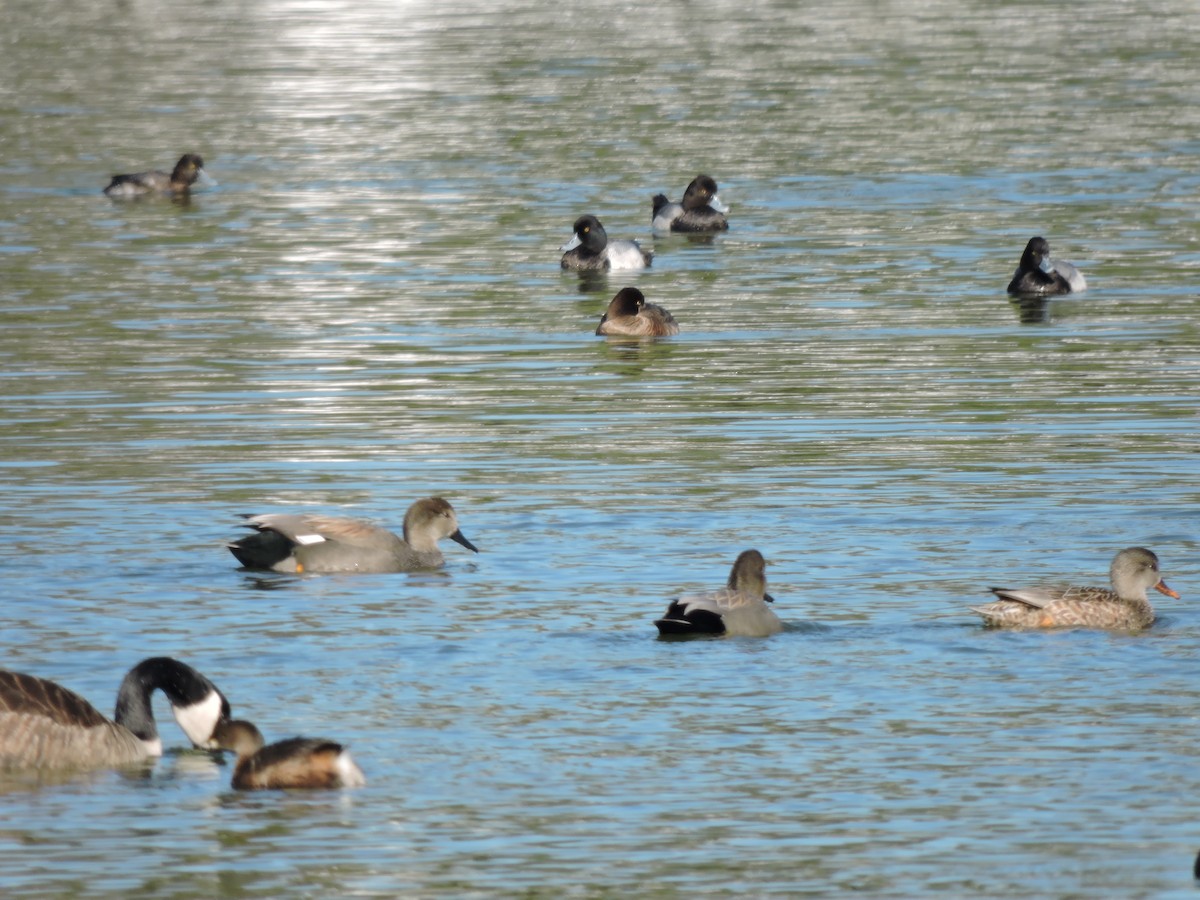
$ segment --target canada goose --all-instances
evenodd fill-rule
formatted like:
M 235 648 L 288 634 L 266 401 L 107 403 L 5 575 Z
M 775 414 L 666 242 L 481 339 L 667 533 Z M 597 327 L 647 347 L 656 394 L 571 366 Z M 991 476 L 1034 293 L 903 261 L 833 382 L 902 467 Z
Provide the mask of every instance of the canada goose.
M 298 788 L 325 788 L 356 787 L 365 785 L 365 777 L 343 745 L 328 740 L 297 737 L 267 745 L 259 729 L 249 721 L 231 720 L 220 723 L 210 744 L 216 749 L 229 750 L 238 754 L 231 786 L 240 790 Z
M 661 635 L 723 634 L 733 636 L 761 637 L 782 632 L 782 623 L 768 605 L 774 600 L 766 593 L 765 560 L 760 552 L 752 549 L 741 552 L 733 566 L 725 588 L 705 593 L 683 595 L 671 602 L 664 617 L 655 622 Z
M 207 678 L 189 666 L 172 658 L 158 657 L 142 660 L 126 674 L 119 688 L 113 721 L 105 717 L 81 696 L 53 682 L 35 676 L 0 670 L 0 769 L 98 768 L 119 766 L 162 755 L 163 749 L 152 710 L 151 695 L 158 688 L 168 697 L 177 721 L 195 746 L 207 744 L 218 722 L 231 713 L 227 699 Z
M 229 543 L 228 548 L 244 567 L 254 569 L 270 569 L 278 572 L 315 573 L 350 572 L 377 573 L 403 572 L 443 566 L 444 558 L 436 543 L 446 536 L 475 553 L 479 551 L 460 531 L 455 511 L 447 501 L 437 496 L 414 501 L 405 514 L 402 538 L 385 529 L 360 520 L 303 514 L 272 514 L 247 516 L 248 523 L 257 533 Z
M 1161 576 L 1158 557 L 1147 548 L 1131 547 L 1117 553 L 1110 566 L 1111 589 L 1095 587 L 1059 587 L 1016 589 L 991 588 L 999 600 L 971 609 L 984 618 L 985 624 L 993 626 L 1029 628 L 1071 626 L 1104 629 L 1135 630 L 1147 627 L 1155 621 L 1155 614 L 1147 596 L 1147 590 L 1152 587 L 1166 595 L 1179 600 L 1180 595 L 1166 585 Z

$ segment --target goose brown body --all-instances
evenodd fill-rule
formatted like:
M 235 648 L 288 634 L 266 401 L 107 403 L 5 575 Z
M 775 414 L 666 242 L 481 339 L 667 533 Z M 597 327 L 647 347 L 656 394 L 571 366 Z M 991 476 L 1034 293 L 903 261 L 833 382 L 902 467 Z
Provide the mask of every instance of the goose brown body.
M 163 657 L 144 660 L 127 673 L 119 691 L 114 720 L 106 717 L 80 695 L 49 680 L 22 673 L 0 670 L 0 769 L 104 768 L 136 763 L 162 754 L 162 746 L 149 699 L 156 688 L 167 694 L 177 719 L 195 744 L 203 743 L 221 718 L 228 717 L 230 704 L 202 674 L 178 661 Z

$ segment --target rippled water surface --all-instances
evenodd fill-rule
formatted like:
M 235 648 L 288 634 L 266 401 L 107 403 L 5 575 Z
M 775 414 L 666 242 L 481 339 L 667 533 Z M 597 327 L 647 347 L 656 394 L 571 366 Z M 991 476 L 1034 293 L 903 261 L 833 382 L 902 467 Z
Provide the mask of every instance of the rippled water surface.
M 233 794 L 228 763 L 191 750 L 172 722 L 162 727 L 172 751 L 149 771 L 0 781 L 0 892 L 6 896 L 817 896 L 1190 896 L 1199 831 L 1198 393 L 1200 366 L 1196 56 L 1200 14 L 1189 2 L 1077 3 L 681 3 L 603 6 L 524 0 L 446 3 L 315 0 L 46 4 L 15 0 L 0 38 L 0 451 L 4 666 L 56 679 L 109 711 L 122 673 L 144 655 L 177 655 L 204 671 L 272 740 L 303 732 L 349 742 L 370 783 L 356 792 Z M 242 572 L 223 547 L 245 513 L 305 508 L 363 516 L 398 528 L 409 502 L 434 493 L 450 498 L 479 555 L 447 542 L 442 573 L 295 578 Z M 1145 634 L 987 632 L 966 611 L 991 585 L 1073 578 L 1103 584 L 1112 553 L 1133 543 L 1155 548 L 1181 601 L 1158 596 L 1161 621 Z M 718 586 L 745 547 L 761 548 L 786 632 L 766 640 L 658 641 L 652 623 L 675 592 Z M 587 280 L 559 270 L 558 250 L 583 212 L 656 253 L 649 271 Z M 713 240 L 651 235 L 650 196 L 680 193 L 698 171 L 714 175 L 732 228 Z M 1088 292 L 1042 304 L 1014 304 L 1003 292 L 1026 240 L 1040 233 L 1088 275 Z M 112 204 L 99 193 L 110 173 L 170 165 L 191 150 L 217 181 L 187 203 Z M 610 342 L 591 334 L 609 298 L 628 283 L 675 313 L 683 334 L 657 343 Z

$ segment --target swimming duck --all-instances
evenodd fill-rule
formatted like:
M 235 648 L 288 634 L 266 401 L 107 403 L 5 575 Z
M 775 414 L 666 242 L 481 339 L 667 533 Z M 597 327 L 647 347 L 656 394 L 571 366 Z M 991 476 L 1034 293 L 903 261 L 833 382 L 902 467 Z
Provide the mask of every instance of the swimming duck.
M 559 249 L 564 251 L 561 263 L 562 269 L 581 270 L 614 270 L 646 268 L 651 265 L 652 253 L 642 250 L 636 242 L 631 240 L 609 241 L 604 227 L 594 215 L 583 215 L 573 225 L 574 237 Z
M 1059 587 L 1014 589 L 992 588 L 992 592 L 1001 599 L 971 610 L 983 616 L 985 624 L 993 626 L 1029 628 L 1070 626 L 1103 629 L 1137 630 L 1148 627 L 1155 621 L 1155 614 L 1146 594 L 1150 587 L 1177 600 L 1181 596 L 1166 585 L 1161 576 L 1158 557 L 1147 548 L 1131 547 L 1117 553 L 1110 566 L 1111 589 L 1092 587 Z
M 680 330 L 672 314 L 661 306 L 646 302 L 643 293 L 635 288 L 627 287 L 621 289 L 613 298 L 595 331 L 596 335 L 647 336 L 658 336 L 677 335 Z
M 307 514 L 271 514 L 246 516 L 248 523 L 257 533 L 229 543 L 227 547 L 244 567 L 294 573 L 322 573 L 345 572 L 382 573 L 403 572 L 443 566 L 444 557 L 436 544 L 445 536 L 474 552 L 479 550 L 460 532 L 456 513 L 448 502 L 438 496 L 414 501 L 405 514 L 402 538 L 383 528 L 360 520 Z
M 657 194 L 652 199 L 652 226 L 655 232 L 685 232 L 696 233 L 722 231 L 729 229 L 725 214 L 728 210 L 717 196 L 717 183 L 709 176 L 701 174 L 695 177 L 685 190 L 681 203 L 671 202 L 664 194 Z
M 767 604 L 775 601 L 766 593 L 765 560 L 759 551 L 751 549 L 741 553 L 733 565 L 725 588 L 711 592 L 684 595 L 671 602 L 663 618 L 655 622 L 661 635 L 694 635 L 701 634 L 758 637 L 773 635 L 782 631 L 782 622 Z
M 297 737 L 266 745 L 263 736 L 256 726 L 244 720 L 228 720 L 219 726 L 210 745 L 214 749 L 229 750 L 238 754 L 231 786 L 239 790 L 300 788 L 330 788 L 365 786 L 365 777 L 344 746 L 329 740 Z
M 163 748 L 152 709 L 151 694 L 158 688 L 169 698 L 176 720 L 196 747 L 208 743 L 218 723 L 230 715 L 229 701 L 206 677 L 189 666 L 169 657 L 143 659 L 125 675 L 119 688 L 113 720 L 106 718 L 81 696 L 47 679 L 10 671 L 0 671 L 0 769 L 44 769 L 117 767 L 161 756 Z
M 1043 237 L 1035 236 L 1029 240 L 1012 279 L 1006 289 L 1009 294 L 1022 296 L 1037 295 L 1041 296 L 1066 294 L 1085 290 L 1087 286 L 1085 278 L 1072 263 L 1051 260 L 1049 243 Z
M 155 194 L 162 195 L 187 196 L 192 185 L 199 179 L 205 177 L 202 158 L 198 155 L 189 153 L 182 156 L 170 174 L 160 171 L 152 171 L 129 174 L 113 175 L 110 183 L 104 190 L 104 194 L 113 199 L 130 199 Z

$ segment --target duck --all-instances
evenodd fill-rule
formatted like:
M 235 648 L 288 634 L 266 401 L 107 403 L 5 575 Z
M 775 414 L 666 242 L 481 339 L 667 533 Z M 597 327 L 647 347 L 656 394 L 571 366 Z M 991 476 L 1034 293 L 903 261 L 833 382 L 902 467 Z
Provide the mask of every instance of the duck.
M 643 293 L 635 287 L 624 287 L 614 296 L 595 331 L 595 335 L 608 335 L 645 337 L 650 336 L 666 336 L 679 334 L 680 329 L 672 314 L 662 307 L 646 301 Z
M 1086 290 L 1087 284 L 1083 275 L 1073 264 L 1051 259 L 1049 243 L 1044 237 L 1036 236 L 1029 240 L 1012 279 L 1007 288 L 1008 294 L 1019 296 L 1042 296 L 1063 295 Z
M 152 195 L 183 197 L 189 194 L 191 186 L 199 179 L 206 178 L 203 160 L 198 154 L 189 153 L 182 156 L 170 174 L 158 170 L 138 173 L 112 175 L 110 184 L 102 192 L 112 199 L 131 199 Z
M 1152 588 L 1169 597 L 1179 600 L 1180 594 L 1167 586 L 1160 572 L 1159 560 L 1155 553 L 1145 547 L 1131 547 L 1119 551 L 1113 559 L 1110 568 L 1111 589 L 1095 587 L 1041 587 L 1018 589 L 990 588 L 999 600 L 972 609 L 988 626 L 1026 628 L 1073 627 L 1135 631 L 1149 627 L 1155 620 L 1155 613 L 1148 599 L 1147 590 Z
M 233 751 L 237 756 L 231 787 L 238 790 L 359 787 L 366 784 L 365 776 L 342 744 L 324 739 L 297 737 L 266 745 L 263 735 L 254 724 L 244 720 L 231 719 L 220 724 L 210 744 L 211 749 Z
M 599 219 L 592 215 L 583 215 L 574 222 L 572 239 L 559 249 L 565 252 L 560 262 L 563 269 L 578 270 L 617 270 L 640 269 L 650 267 L 653 254 L 640 248 L 636 241 L 628 240 L 609 241 L 605 230 Z
M 663 194 L 657 194 L 652 199 L 652 228 L 656 232 L 702 233 L 728 230 L 727 209 L 717 195 L 717 183 L 708 175 L 700 174 L 695 177 L 686 188 L 681 202 L 672 202 Z
M 143 659 L 125 675 L 119 687 L 114 717 L 110 720 L 78 694 L 54 682 L 32 675 L 0 669 L 0 769 L 114 768 L 141 762 L 162 756 L 163 746 L 153 713 L 151 694 L 159 689 L 168 697 L 176 720 L 194 746 L 202 747 L 210 740 L 218 724 L 230 716 L 230 703 L 210 680 L 190 666 L 168 656 Z
M 685 594 L 671 601 L 663 618 L 655 622 L 661 636 L 725 635 L 729 636 L 764 637 L 782 632 L 782 622 L 768 604 L 775 601 L 766 591 L 765 560 L 759 550 L 749 549 L 740 553 L 733 565 L 726 586 L 719 590 L 696 594 Z
M 479 550 L 460 530 L 456 514 L 449 502 L 440 497 L 428 497 L 413 502 L 405 513 L 402 538 L 377 525 L 356 519 L 308 514 L 252 514 L 244 516 L 255 534 L 231 542 L 226 545 L 244 568 L 290 573 L 395 573 L 442 567 L 445 560 L 436 543 L 445 536 L 475 553 Z

